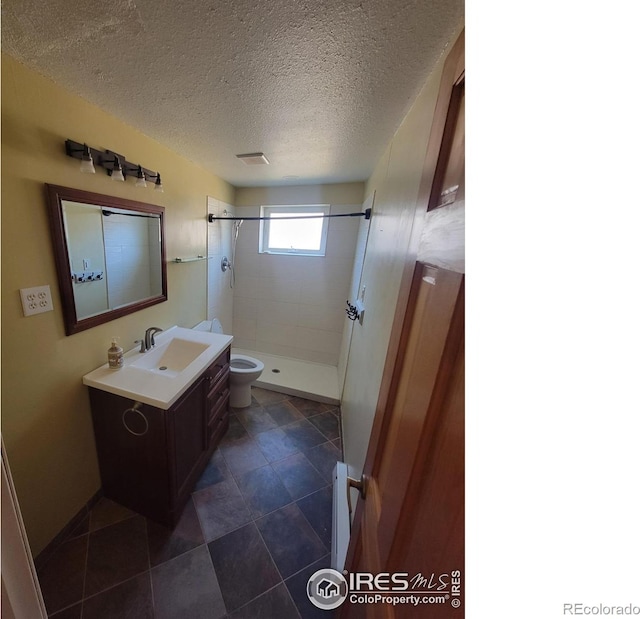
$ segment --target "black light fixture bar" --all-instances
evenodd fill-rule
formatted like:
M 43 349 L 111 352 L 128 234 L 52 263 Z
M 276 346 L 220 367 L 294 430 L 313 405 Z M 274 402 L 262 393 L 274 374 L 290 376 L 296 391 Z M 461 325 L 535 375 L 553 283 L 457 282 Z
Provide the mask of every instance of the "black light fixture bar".
M 99 166 L 105 169 L 108 175 L 112 175 L 116 166 L 117 162 L 119 162 L 124 177 L 131 176 L 137 179 L 140 171 L 142 171 L 147 179 L 156 179 L 156 185 L 161 185 L 157 181 L 160 177 L 160 173 L 143 167 L 139 164 L 128 162 L 125 156 L 109 150 L 103 151 L 90 147 L 85 144 L 68 139 L 65 142 L 65 150 L 67 155 L 82 161 L 88 151 L 90 153 L 94 166 Z
M 350 213 L 341 214 L 317 215 L 304 216 L 302 215 L 296 216 L 278 217 L 277 221 L 291 219 L 331 218 L 344 217 L 363 217 L 368 221 L 371 217 L 371 208 L 367 208 L 364 212 Z M 209 223 L 222 220 L 223 221 L 251 221 L 272 220 L 273 218 L 266 216 L 236 217 L 219 217 L 212 213 L 210 213 L 207 218 Z

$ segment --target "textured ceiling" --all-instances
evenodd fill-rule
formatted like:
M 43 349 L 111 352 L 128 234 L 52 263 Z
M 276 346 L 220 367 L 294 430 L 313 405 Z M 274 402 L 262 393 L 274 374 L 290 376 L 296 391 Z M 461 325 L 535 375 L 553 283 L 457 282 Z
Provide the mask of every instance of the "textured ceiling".
M 247 186 L 366 180 L 463 16 L 464 0 L 180 0 L 113 0 L 107 3 L 80 0 L 2 0 L 2 51 L 235 185 Z M 271 163 L 267 166 L 245 166 L 234 154 L 263 151 Z M 112 148 L 107 144 L 91 145 L 97 148 Z M 69 135 L 73 139 L 83 141 L 83 136 Z

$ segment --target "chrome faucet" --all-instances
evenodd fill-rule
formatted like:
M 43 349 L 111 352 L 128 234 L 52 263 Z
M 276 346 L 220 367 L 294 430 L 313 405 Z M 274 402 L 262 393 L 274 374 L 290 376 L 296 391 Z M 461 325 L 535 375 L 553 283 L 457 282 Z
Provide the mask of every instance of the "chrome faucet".
M 149 350 L 155 346 L 155 338 L 154 340 L 155 333 L 163 331 L 161 328 L 154 327 L 150 327 L 145 331 L 145 335 L 144 342 L 145 350 Z M 141 347 L 142 349 L 142 344 Z

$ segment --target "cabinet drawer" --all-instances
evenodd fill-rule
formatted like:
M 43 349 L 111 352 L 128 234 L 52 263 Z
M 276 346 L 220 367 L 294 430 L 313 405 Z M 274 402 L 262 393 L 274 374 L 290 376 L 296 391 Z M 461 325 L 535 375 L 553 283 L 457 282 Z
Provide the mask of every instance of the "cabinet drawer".
M 230 390 L 228 383 L 220 389 L 211 393 L 207 400 L 208 418 L 208 422 L 210 422 L 219 414 L 221 410 L 227 411 L 229 402 Z
M 214 397 L 216 392 L 220 392 L 224 390 L 229 387 L 229 382 L 230 374 L 229 367 L 225 368 L 218 376 L 216 381 L 212 378 L 208 378 L 208 384 L 207 397 L 209 398 Z
M 223 415 L 215 418 L 213 423 L 208 427 L 209 445 L 209 450 L 212 451 L 219 443 L 227 431 L 229 424 L 229 413 Z
M 212 363 L 206 371 L 206 376 L 213 384 L 217 383 L 224 373 L 228 371 L 230 366 L 230 349 L 227 349 Z

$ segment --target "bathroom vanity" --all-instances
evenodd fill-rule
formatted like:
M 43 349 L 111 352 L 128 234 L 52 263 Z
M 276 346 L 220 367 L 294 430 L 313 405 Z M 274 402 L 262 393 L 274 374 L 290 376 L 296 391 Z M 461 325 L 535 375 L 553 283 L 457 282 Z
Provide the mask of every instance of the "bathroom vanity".
M 196 482 L 228 427 L 229 413 L 230 337 L 175 328 L 157 336 L 158 348 L 145 353 L 132 352 L 125 354 L 125 367 L 117 371 L 100 368 L 84 377 L 83 381 L 89 388 L 93 423 L 104 495 L 109 498 L 147 517 L 171 527 L 176 524 Z

